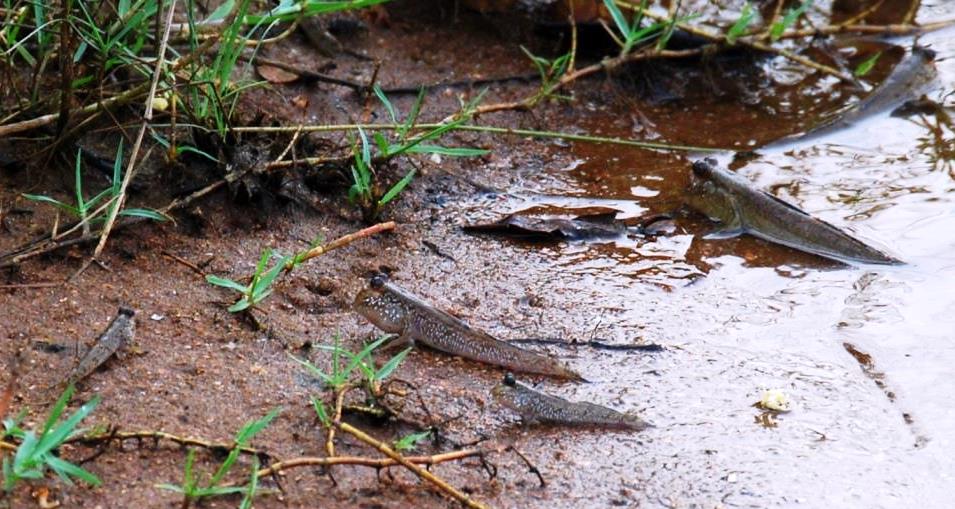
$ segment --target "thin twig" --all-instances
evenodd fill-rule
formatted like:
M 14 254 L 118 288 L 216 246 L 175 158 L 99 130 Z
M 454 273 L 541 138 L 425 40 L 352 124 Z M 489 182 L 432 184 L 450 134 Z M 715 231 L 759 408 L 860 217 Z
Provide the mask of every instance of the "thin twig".
M 537 476 L 539 481 L 542 488 L 546 486 L 546 482 L 540 470 L 515 446 L 511 445 L 506 449 L 515 453 L 528 467 L 529 471 Z
M 198 438 L 181 436 L 161 431 L 142 430 L 129 432 L 118 431 L 79 436 L 68 439 L 68 443 L 76 442 L 87 445 L 101 442 L 135 440 L 152 440 L 157 441 L 164 440 L 176 443 L 183 446 L 194 446 L 221 452 L 227 452 L 235 449 L 235 443 L 209 441 Z M 265 455 L 264 451 L 248 447 L 241 447 L 239 451 L 245 454 L 260 456 Z
M 397 226 L 393 220 L 388 222 L 380 223 L 352 233 L 345 235 L 326 244 L 314 247 L 298 258 L 298 262 L 302 262 L 324 254 L 331 250 L 343 247 L 357 240 L 383 232 L 392 230 Z M 291 262 L 286 266 L 291 268 Z
M 120 187 L 116 203 L 110 210 L 101 234 L 100 239 L 90 259 L 98 259 L 104 248 L 113 225 L 126 197 L 126 192 L 135 170 L 139 153 L 146 130 L 153 117 L 153 101 L 165 61 L 165 55 L 176 3 L 176 0 L 171 0 L 165 22 L 163 35 L 157 56 L 157 60 L 150 87 L 147 96 L 144 117 L 130 156 L 125 175 Z
M 338 425 L 341 430 L 352 435 L 359 440 L 373 447 L 393 460 L 401 464 L 421 478 L 428 481 L 447 494 L 458 500 L 469 508 L 485 509 L 487 506 L 470 498 L 469 496 L 435 475 L 411 461 L 395 451 L 383 442 L 378 440 L 345 422 Z
M 180 264 L 190 269 L 194 272 L 203 277 L 207 274 L 199 267 L 195 264 L 183 258 L 164 250 L 160 253 L 164 256 L 167 257 Z
M 725 149 L 670 144 L 611 137 L 594 136 L 562 132 L 504 128 L 500 127 L 468 124 L 456 125 L 454 130 L 514 135 L 541 138 L 554 138 L 577 141 L 612 144 L 662 150 L 679 150 L 709 152 L 725 151 Z M 248 132 L 268 133 L 291 132 L 301 128 L 303 132 L 332 132 L 356 130 L 360 128 L 370 131 L 375 130 L 396 130 L 403 127 L 398 124 L 340 124 L 338 125 L 307 125 L 303 127 L 295 126 L 256 126 L 236 127 L 232 131 L 237 133 Z M 444 126 L 443 122 L 416 124 L 416 128 L 424 130 L 433 129 Z M 585 69 L 581 69 L 578 73 L 584 72 L 593 73 L 604 68 L 589 69 L 595 66 L 591 66 Z M 300 162 L 307 160 L 303 158 Z M 288 165 L 292 165 L 291 160 Z
M 276 462 L 267 467 L 260 469 L 257 473 L 258 477 L 262 478 L 295 468 L 315 466 L 353 465 L 370 467 L 378 469 L 399 465 L 399 462 L 391 458 L 372 458 L 356 456 L 337 456 L 333 457 L 302 457 Z M 410 456 L 403 458 L 407 461 L 415 464 L 428 466 L 473 457 L 483 457 L 487 452 L 475 448 L 461 450 L 427 456 Z
M 347 384 L 340 387 L 335 390 L 335 400 L 334 413 L 332 419 L 332 425 L 327 428 L 327 434 L 325 446 L 328 457 L 334 457 L 335 455 L 334 441 L 336 428 L 340 424 L 344 399 L 345 394 L 355 386 Z

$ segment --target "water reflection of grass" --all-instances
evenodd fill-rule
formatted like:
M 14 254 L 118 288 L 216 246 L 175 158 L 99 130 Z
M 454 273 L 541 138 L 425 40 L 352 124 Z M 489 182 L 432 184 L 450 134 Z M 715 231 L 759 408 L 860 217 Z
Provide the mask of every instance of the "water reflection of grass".
M 926 135 L 919 137 L 917 146 L 920 151 L 928 157 L 932 164 L 932 169 L 938 171 L 945 171 L 955 180 L 955 124 L 950 113 L 955 108 L 955 104 L 951 105 L 944 105 L 944 99 L 955 97 L 955 91 L 951 91 L 938 103 L 934 103 L 932 109 L 921 114 L 915 123 L 926 130 Z

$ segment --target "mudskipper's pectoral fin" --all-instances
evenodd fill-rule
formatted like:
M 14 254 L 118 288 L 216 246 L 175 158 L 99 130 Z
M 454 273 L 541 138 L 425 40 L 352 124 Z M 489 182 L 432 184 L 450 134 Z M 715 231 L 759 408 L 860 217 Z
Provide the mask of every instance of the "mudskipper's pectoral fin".
M 385 343 L 378 351 L 386 353 L 395 351 L 396 350 L 408 346 L 414 346 L 414 340 L 411 334 L 407 332 L 402 332 L 401 334 Z
M 738 225 L 727 227 L 716 230 L 707 234 L 702 237 L 705 240 L 723 240 L 737 237 L 745 233 L 744 229 Z

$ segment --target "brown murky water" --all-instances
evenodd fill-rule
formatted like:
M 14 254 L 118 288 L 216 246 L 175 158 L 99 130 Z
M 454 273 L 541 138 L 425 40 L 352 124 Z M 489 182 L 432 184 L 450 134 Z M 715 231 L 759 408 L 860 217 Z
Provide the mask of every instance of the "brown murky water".
M 656 427 L 637 433 L 515 427 L 513 414 L 494 405 L 488 394 L 501 372 L 426 351 L 412 353 L 401 369 L 439 418 L 463 417 L 447 424 L 448 435 L 462 443 L 483 436 L 495 443 L 515 443 L 541 470 L 549 486 L 538 489 L 535 476 L 510 455 L 497 456 L 498 478 L 490 482 L 475 463 L 435 466 L 435 471 L 495 507 L 945 507 L 955 480 L 955 408 L 948 395 L 954 394 L 955 252 L 955 132 L 932 116 L 896 119 L 884 113 L 827 138 L 763 152 L 733 167 L 759 186 L 905 260 L 902 267 L 846 267 L 747 237 L 716 242 L 700 240 L 714 226 L 694 215 L 676 214 L 675 231 L 648 239 L 635 235 L 604 243 L 531 244 L 463 234 L 457 226 L 532 207 L 614 207 L 627 219 L 679 210 L 691 157 L 585 144 L 461 136 L 460 143 L 486 142 L 495 152 L 481 161 L 447 162 L 448 167 L 509 194 L 484 195 L 435 171 L 416 181 L 390 212 L 401 223 L 397 232 L 328 255 L 280 284 L 265 306 L 280 336 L 252 332 L 221 310 L 225 294 L 158 254 L 162 248 L 196 261 L 214 258 L 210 271 L 237 278 L 249 272 L 261 247 L 298 248 L 320 231 L 331 239 L 361 226 L 342 211 L 341 196 L 324 196 L 317 203 L 323 214 L 281 211 L 256 229 L 225 201 L 202 206 L 210 220 L 197 235 L 162 227 L 115 236 L 110 272 L 88 271 L 82 285 L 63 290 L 12 290 L 3 294 L 4 334 L 11 342 L 44 338 L 65 342 L 92 337 L 121 300 L 139 308 L 142 351 L 93 376 L 82 395 L 99 392 L 104 398 L 92 421 L 225 440 L 245 421 L 281 404 L 287 410 L 256 442 L 281 458 L 324 453 L 307 398 L 318 390 L 286 355 L 306 342 L 327 342 L 336 331 L 354 345 L 373 329 L 346 308 L 369 270 L 390 266 L 394 280 L 502 338 L 540 336 L 665 345 L 659 354 L 552 347 L 548 349 L 593 382 L 579 385 L 535 380 L 549 393 L 638 412 Z M 748 90 L 689 86 L 689 101 L 642 106 L 604 96 L 597 80 L 580 83 L 574 108 L 546 104 L 537 121 L 600 134 L 639 137 L 649 133 L 679 143 L 750 149 L 805 128 L 802 121 L 834 103 L 805 103 L 831 83 L 802 83 L 803 72 L 773 58 L 760 65 L 785 86 L 754 85 Z M 395 29 L 364 44 L 373 52 L 402 55 L 381 69 L 385 85 L 484 72 L 524 72 L 520 54 L 484 24 L 433 28 L 439 35 L 416 34 L 416 23 L 398 19 Z M 100 489 L 56 487 L 55 498 L 80 506 L 179 506 L 179 496 L 155 489 L 154 483 L 178 481 L 184 455 L 178 448 L 138 449 L 129 445 L 86 465 L 108 483 Z M 258 499 L 256 507 L 342 506 L 443 507 L 451 503 L 399 472 L 397 483 L 380 482 L 372 471 L 344 467 L 335 471 L 337 486 L 315 471 L 293 471 L 285 480 L 285 495 Z M 948 30 L 920 38 L 938 52 L 938 79 L 926 95 L 951 107 L 955 67 L 955 32 Z M 69 358 L 34 353 L 18 401 L 33 406 L 32 421 L 42 418 L 43 403 L 30 395 L 70 366 Z M 284 92 L 310 96 L 309 121 L 343 121 L 354 98 L 344 92 L 295 85 Z M 33 282 L 69 276 L 73 268 L 56 256 L 27 266 L 20 275 Z M 769 418 L 752 406 L 766 389 L 781 389 L 792 400 L 792 412 Z M 955 16 L 951 2 L 922 5 L 918 20 L 929 21 Z M 874 71 L 873 82 L 884 76 L 902 52 L 890 49 Z M 14 223 L 14 232 L 27 237 L 51 219 L 38 213 L 34 225 Z M 431 94 L 428 107 L 454 108 L 454 92 Z M 494 85 L 492 99 L 516 99 L 523 90 Z M 506 114 L 493 119 L 507 126 L 531 122 L 526 116 Z M 367 425 L 376 436 L 391 437 L 410 430 Z M 338 447 L 351 455 L 370 452 L 345 439 Z M 454 58 L 480 47 L 475 63 Z M 449 259 L 421 246 L 430 241 Z M 408 98 L 395 100 L 407 112 Z M 328 360 L 312 350 L 315 363 Z M 834 95 L 835 104 L 853 94 Z

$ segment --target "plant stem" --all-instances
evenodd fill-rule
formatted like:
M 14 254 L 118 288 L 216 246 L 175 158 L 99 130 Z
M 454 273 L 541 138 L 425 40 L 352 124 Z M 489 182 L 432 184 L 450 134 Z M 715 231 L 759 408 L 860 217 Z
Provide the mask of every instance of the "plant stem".
M 487 506 L 472 499 L 467 495 L 440 478 L 396 452 L 389 446 L 347 423 L 343 422 L 338 425 L 341 430 L 352 435 L 359 440 L 373 447 L 393 460 L 409 469 L 421 478 L 430 482 L 441 490 L 459 501 L 469 508 L 486 509 Z
M 530 130 L 468 124 L 455 126 L 454 130 L 526 136 L 540 138 L 559 138 L 568 140 L 621 145 L 658 150 L 675 150 L 709 152 L 720 152 L 726 149 L 650 142 L 622 138 L 597 136 L 551 131 Z M 362 129 L 371 130 L 397 130 L 402 127 L 398 124 L 340 124 L 336 125 L 314 125 L 287 127 L 264 126 L 260 127 L 235 127 L 234 132 L 250 132 L 267 133 L 290 132 L 300 129 L 304 132 L 332 132 Z M 416 128 L 424 130 L 437 128 L 445 124 L 439 123 L 416 124 Z M 302 159 L 298 162 L 305 162 L 308 160 Z

